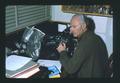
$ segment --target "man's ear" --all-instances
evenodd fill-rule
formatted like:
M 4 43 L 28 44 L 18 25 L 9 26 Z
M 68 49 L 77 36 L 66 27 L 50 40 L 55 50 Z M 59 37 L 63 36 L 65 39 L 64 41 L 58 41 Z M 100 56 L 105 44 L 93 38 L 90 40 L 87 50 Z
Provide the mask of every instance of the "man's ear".
M 83 22 L 82 27 L 82 28 L 84 32 L 87 28 L 86 29 L 86 24 L 84 23 Z

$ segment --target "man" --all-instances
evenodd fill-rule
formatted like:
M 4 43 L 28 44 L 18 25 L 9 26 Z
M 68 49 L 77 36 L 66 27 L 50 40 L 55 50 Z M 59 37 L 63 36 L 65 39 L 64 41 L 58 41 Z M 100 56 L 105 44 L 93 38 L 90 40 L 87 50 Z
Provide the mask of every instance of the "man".
M 85 21 L 86 20 L 85 16 L 81 15 L 74 15 L 71 20 L 70 24 L 71 26 L 70 30 L 70 34 L 71 34 L 75 37 L 76 37 L 78 41 L 77 44 L 76 48 L 72 57 L 71 58 L 67 56 L 66 44 L 64 43 L 60 43 L 58 47 L 56 48 L 57 50 L 60 54 L 60 61 L 62 65 L 63 69 L 62 74 L 63 77 L 75 77 L 80 78 L 89 77 L 87 78 L 96 77 L 105 77 L 105 70 L 108 58 L 108 55 L 106 47 L 102 39 L 92 31 L 89 29 L 88 28 Z

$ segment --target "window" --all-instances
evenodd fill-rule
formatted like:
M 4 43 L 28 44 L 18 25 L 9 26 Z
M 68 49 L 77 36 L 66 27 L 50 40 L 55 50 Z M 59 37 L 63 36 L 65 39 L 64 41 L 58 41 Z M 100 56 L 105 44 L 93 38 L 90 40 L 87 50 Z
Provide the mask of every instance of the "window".
M 19 29 L 25 28 L 27 26 L 33 25 L 39 23 L 43 21 L 49 20 L 51 18 L 50 13 L 50 9 L 51 9 L 49 5 L 18 5 L 16 6 L 7 6 L 5 12 L 6 12 L 5 23 L 6 33 L 9 33 Z

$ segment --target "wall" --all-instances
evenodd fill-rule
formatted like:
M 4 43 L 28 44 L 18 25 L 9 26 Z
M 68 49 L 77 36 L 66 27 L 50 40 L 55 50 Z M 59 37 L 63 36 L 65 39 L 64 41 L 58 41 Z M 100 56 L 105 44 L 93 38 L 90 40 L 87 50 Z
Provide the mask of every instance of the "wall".
M 96 16 L 92 16 L 88 15 L 88 17 L 91 17 L 94 21 L 96 26 L 95 33 L 102 37 L 102 38 L 104 41 L 107 47 L 108 52 L 109 56 L 110 56 L 110 55 L 113 51 L 113 18 L 107 17 Z M 59 5 L 52 5 L 52 13 L 51 11 L 52 15 L 52 19 L 51 17 L 52 21 L 70 22 L 70 20 L 72 16 L 73 15 L 75 15 L 70 13 L 65 13 L 61 11 L 61 6 Z

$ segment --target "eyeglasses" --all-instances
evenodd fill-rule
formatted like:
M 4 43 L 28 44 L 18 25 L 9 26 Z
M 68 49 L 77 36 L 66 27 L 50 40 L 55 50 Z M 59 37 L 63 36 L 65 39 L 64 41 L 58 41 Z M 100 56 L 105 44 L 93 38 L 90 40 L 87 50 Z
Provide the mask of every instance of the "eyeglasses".
M 81 26 L 81 24 L 80 24 L 78 25 L 71 25 L 70 28 L 73 28 L 71 27 L 76 28 Z

